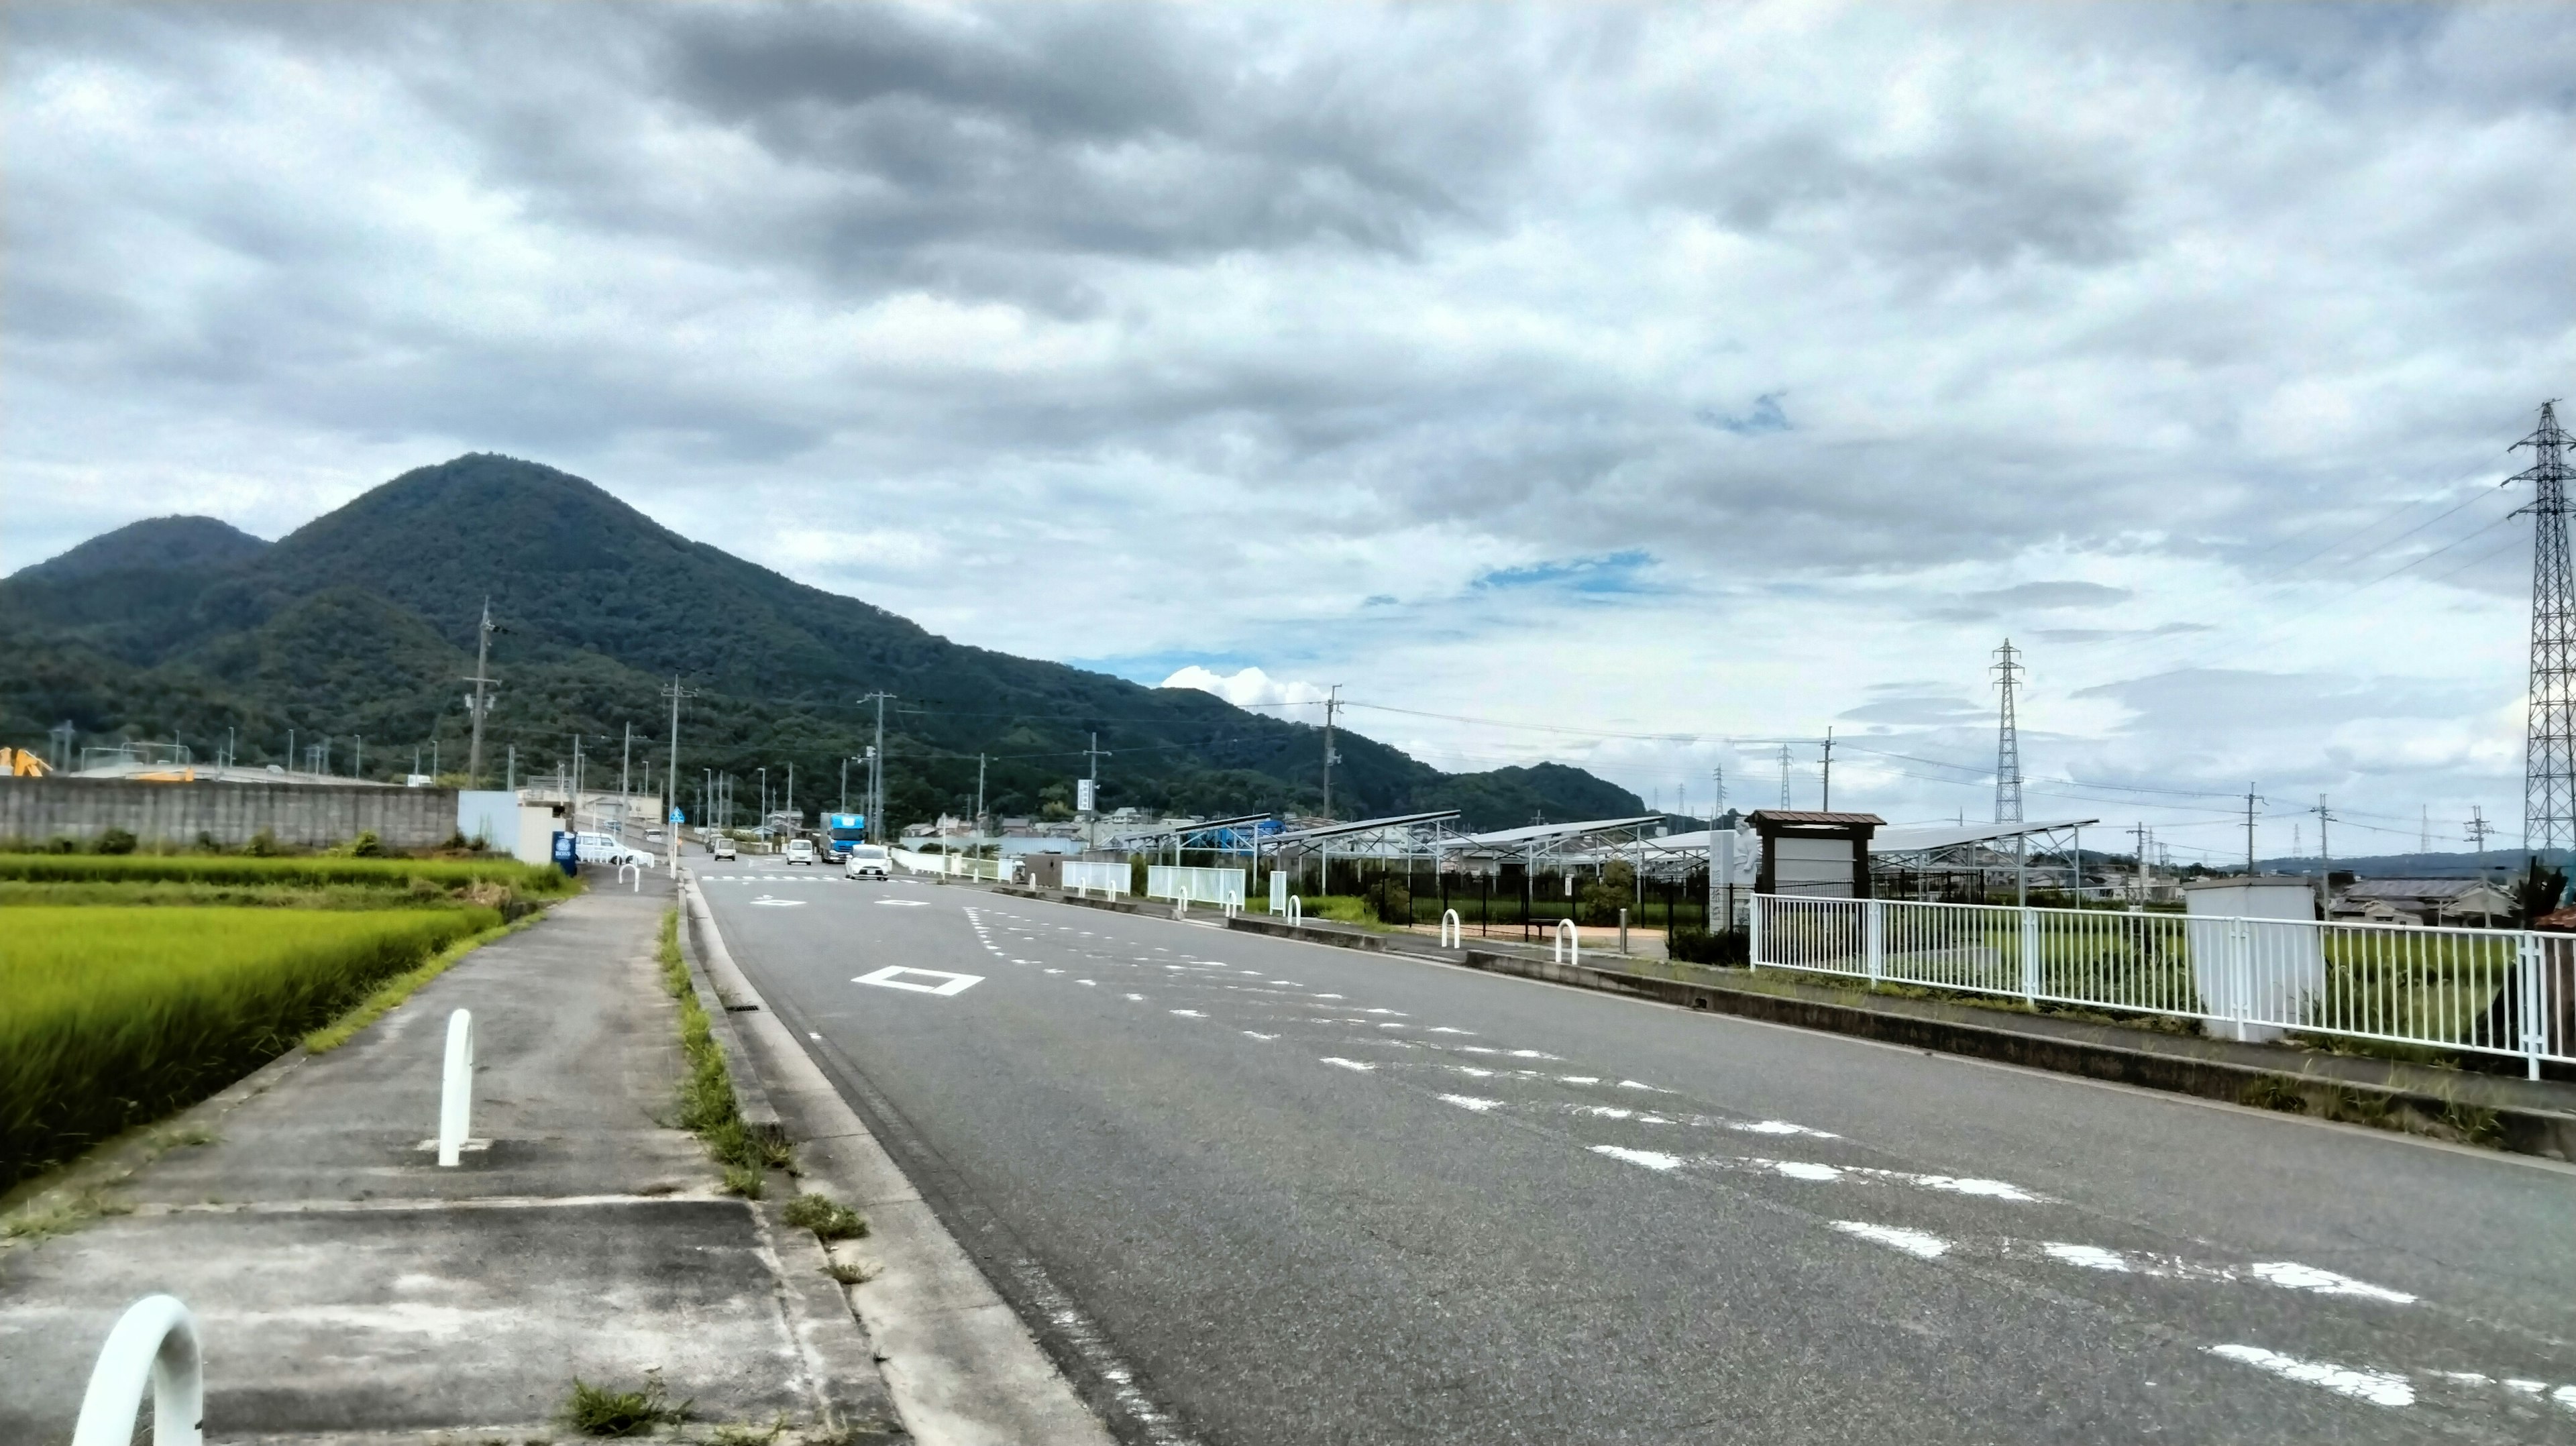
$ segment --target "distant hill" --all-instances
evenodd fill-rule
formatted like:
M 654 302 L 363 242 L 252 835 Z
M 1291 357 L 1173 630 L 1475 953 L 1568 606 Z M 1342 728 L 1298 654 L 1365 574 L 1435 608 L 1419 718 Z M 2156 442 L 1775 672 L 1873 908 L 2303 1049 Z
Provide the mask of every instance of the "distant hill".
M 2462 878 L 2479 876 L 2480 856 L 2467 852 L 2431 852 L 2332 858 L 2332 868 L 2338 873 L 2351 872 L 2362 878 Z M 2312 855 L 2301 857 L 2281 857 L 2259 860 L 2261 872 L 2286 874 L 2315 874 L 2321 866 L 2318 856 Z M 2483 857 L 2487 874 L 2522 871 L 2529 856 L 2520 850 L 2500 846 L 2488 850 Z M 2543 858 L 2563 868 L 2568 861 L 2565 855 L 2552 853 Z
M 409 770 L 415 745 L 453 771 L 465 758 L 463 683 L 484 596 L 507 631 L 494 640 L 492 671 L 504 681 L 487 732 L 487 771 L 496 781 L 514 744 L 522 774 L 551 770 L 581 734 L 584 756 L 613 776 L 626 724 L 635 726 L 634 757 L 662 762 L 669 716 L 659 690 L 675 676 L 698 694 L 683 709 L 682 800 L 707 769 L 739 775 L 738 801 L 757 806 L 756 768 L 782 793 L 790 764 L 806 811 L 838 801 L 840 767 L 874 737 L 869 692 L 885 691 L 890 812 L 900 821 L 971 809 L 980 753 L 994 811 L 1031 814 L 1068 802 L 1092 733 L 1104 750 L 1101 803 L 1206 813 L 1319 808 L 1322 740 L 1314 726 L 1253 714 L 1199 690 L 1150 688 L 1106 675 L 954 643 L 882 608 L 806 586 L 668 530 L 587 481 L 535 463 L 475 453 L 397 477 L 270 545 L 207 519 L 163 519 L 118 530 L 0 581 L 0 606 L 16 632 L 0 663 L 0 740 L 37 745 L 50 725 L 69 719 L 90 743 L 113 735 L 184 739 L 206 752 L 232 730 L 243 762 L 285 761 L 289 728 L 301 746 L 329 734 L 344 768 L 353 736 L 363 735 L 371 777 Z M 1339 817 L 1457 806 L 1471 828 L 1643 812 L 1635 794 L 1563 764 L 1449 775 L 1362 735 L 1339 731 L 1333 787 Z
M 88 540 L 55 557 L 20 569 L 11 579 L 58 580 L 89 578 L 120 571 L 219 568 L 247 561 L 260 555 L 271 544 L 212 517 L 171 516 L 141 520 Z

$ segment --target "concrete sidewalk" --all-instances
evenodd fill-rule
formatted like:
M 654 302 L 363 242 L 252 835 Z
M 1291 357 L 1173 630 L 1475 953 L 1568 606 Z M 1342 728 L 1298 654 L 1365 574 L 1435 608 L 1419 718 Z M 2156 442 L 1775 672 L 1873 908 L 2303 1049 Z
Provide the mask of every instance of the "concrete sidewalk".
M 292 1055 L 173 1123 L 212 1128 L 215 1143 L 172 1150 L 116 1190 L 134 1209 L 52 1239 L 0 1249 L 0 1442 L 67 1442 L 96 1352 L 119 1313 L 139 1295 L 168 1291 L 196 1311 L 205 1350 L 209 1441 L 554 1441 L 574 1436 L 560 1418 L 574 1381 L 635 1390 L 654 1372 L 674 1402 L 694 1401 L 684 1436 L 704 1440 L 724 1424 L 784 1429 L 780 1442 L 904 1440 L 866 1340 L 813 1237 L 777 1219 L 789 1181 L 773 1171 L 765 1204 L 720 1194 L 720 1173 L 695 1138 L 665 1125 L 683 1069 L 675 1005 L 661 989 L 653 947 L 669 884 L 637 894 L 603 889 L 561 904 L 547 922 L 479 950 L 341 1049 L 320 1057 Z M 446 1019 L 457 1007 L 472 1010 L 478 1034 L 474 1136 L 460 1168 L 437 1168 L 433 1149 Z

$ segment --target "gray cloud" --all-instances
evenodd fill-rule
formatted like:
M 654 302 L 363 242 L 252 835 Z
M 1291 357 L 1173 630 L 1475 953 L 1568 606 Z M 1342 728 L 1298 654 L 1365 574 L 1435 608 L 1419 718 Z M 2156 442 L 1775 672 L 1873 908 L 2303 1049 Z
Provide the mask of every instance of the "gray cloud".
M 2202 760 L 2183 718 L 2270 707 L 2251 694 L 2135 678 L 2200 666 L 2358 679 L 2371 665 L 2273 656 L 2422 579 L 2384 628 L 2450 628 L 2384 646 L 2428 677 L 2471 666 L 2518 582 L 2504 495 L 2404 532 L 2505 471 L 2499 450 L 2576 367 L 2569 189 L 2534 185 L 2576 147 L 2576 21 L 2554 7 L 1667 8 L 562 5 L 0 8 L 0 176 L 6 200 L 8 567 L 129 516 L 210 509 L 272 534 L 402 466 L 481 446 L 594 474 L 675 525 L 856 592 L 914 596 L 957 636 L 1085 657 L 1233 653 L 1274 663 L 1284 634 L 1345 640 L 1354 659 L 1399 625 L 1499 651 L 1462 678 L 1518 677 L 1502 633 L 1562 626 L 1535 601 L 1477 595 L 1474 577 L 1642 551 L 1669 609 L 1568 647 L 1735 686 L 1693 650 L 1777 641 L 1757 734 L 1796 716 L 1963 729 L 1998 624 L 2059 656 L 2033 661 L 2064 699 L 2131 718 L 2123 777 Z M 2485 696 L 2443 677 L 2328 689 L 2353 718 L 2403 720 Z M 958 581 L 1062 574 L 1082 607 L 996 605 Z M 1178 560 L 1241 584 L 1176 610 L 1139 583 Z M 1876 635 L 1915 684 L 1872 695 L 1847 640 Z

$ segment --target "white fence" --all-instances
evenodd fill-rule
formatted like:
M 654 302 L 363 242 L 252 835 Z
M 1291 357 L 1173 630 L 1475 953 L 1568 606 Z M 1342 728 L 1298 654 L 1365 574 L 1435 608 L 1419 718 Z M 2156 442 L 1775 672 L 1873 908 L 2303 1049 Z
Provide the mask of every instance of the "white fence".
M 1147 897 L 1178 900 L 1185 894 L 1192 903 L 1229 906 L 1239 910 L 1243 904 L 1246 887 L 1246 871 L 1239 869 L 1227 869 L 1149 865 Z
M 1069 861 L 1061 866 L 1061 888 L 1084 894 L 1098 892 L 1109 898 L 1127 893 L 1131 883 L 1130 865 L 1122 861 Z
M 2270 1039 L 2290 1030 L 2523 1058 L 2535 1079 L 2543 1059 L 2576 1063 L 2576 937 L 2515 931 L 1829 898 L 1757 896 L 1752 903 L 1752 967 L 1783 968 L 2060 1004 L 2198 1018 L 2219 1038 Z
M 909 872 L 969 878 L 1005 883 L 1013 876 L 1015 861 L 1007 859 L 987 859 L 955 854 L 935 854 L 890 847 L 887 854 L 893 863 Z

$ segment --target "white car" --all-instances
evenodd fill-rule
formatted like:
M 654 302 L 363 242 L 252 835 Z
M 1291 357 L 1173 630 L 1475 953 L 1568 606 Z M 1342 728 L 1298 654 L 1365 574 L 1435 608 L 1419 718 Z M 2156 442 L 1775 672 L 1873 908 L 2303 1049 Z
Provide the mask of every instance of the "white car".
M 810 866 L 817 862 L 816 848 L 810 839 L 798 838 L 789 841 L 784 849 L 784 862 L 789 865 L 802 864 Z
M 738 851 L 735 841 L 728 836 L 718 835 L 710 842 L 709 849 L 712 858 L 719 860 L 731 861 L 737 859 Z
M 885 846 L 861 843 L 851 846 L 845 865 L 845 878 L 853 880 L 872 877 L 880 881 L 890 879 L 890 856 Z
M 583 832 L 576 835 L 576 856 L 582 862 L 614 866 L 633 863 L 647 869 L 655 867 L 654 855 L 622 843 L 607 833 Z

